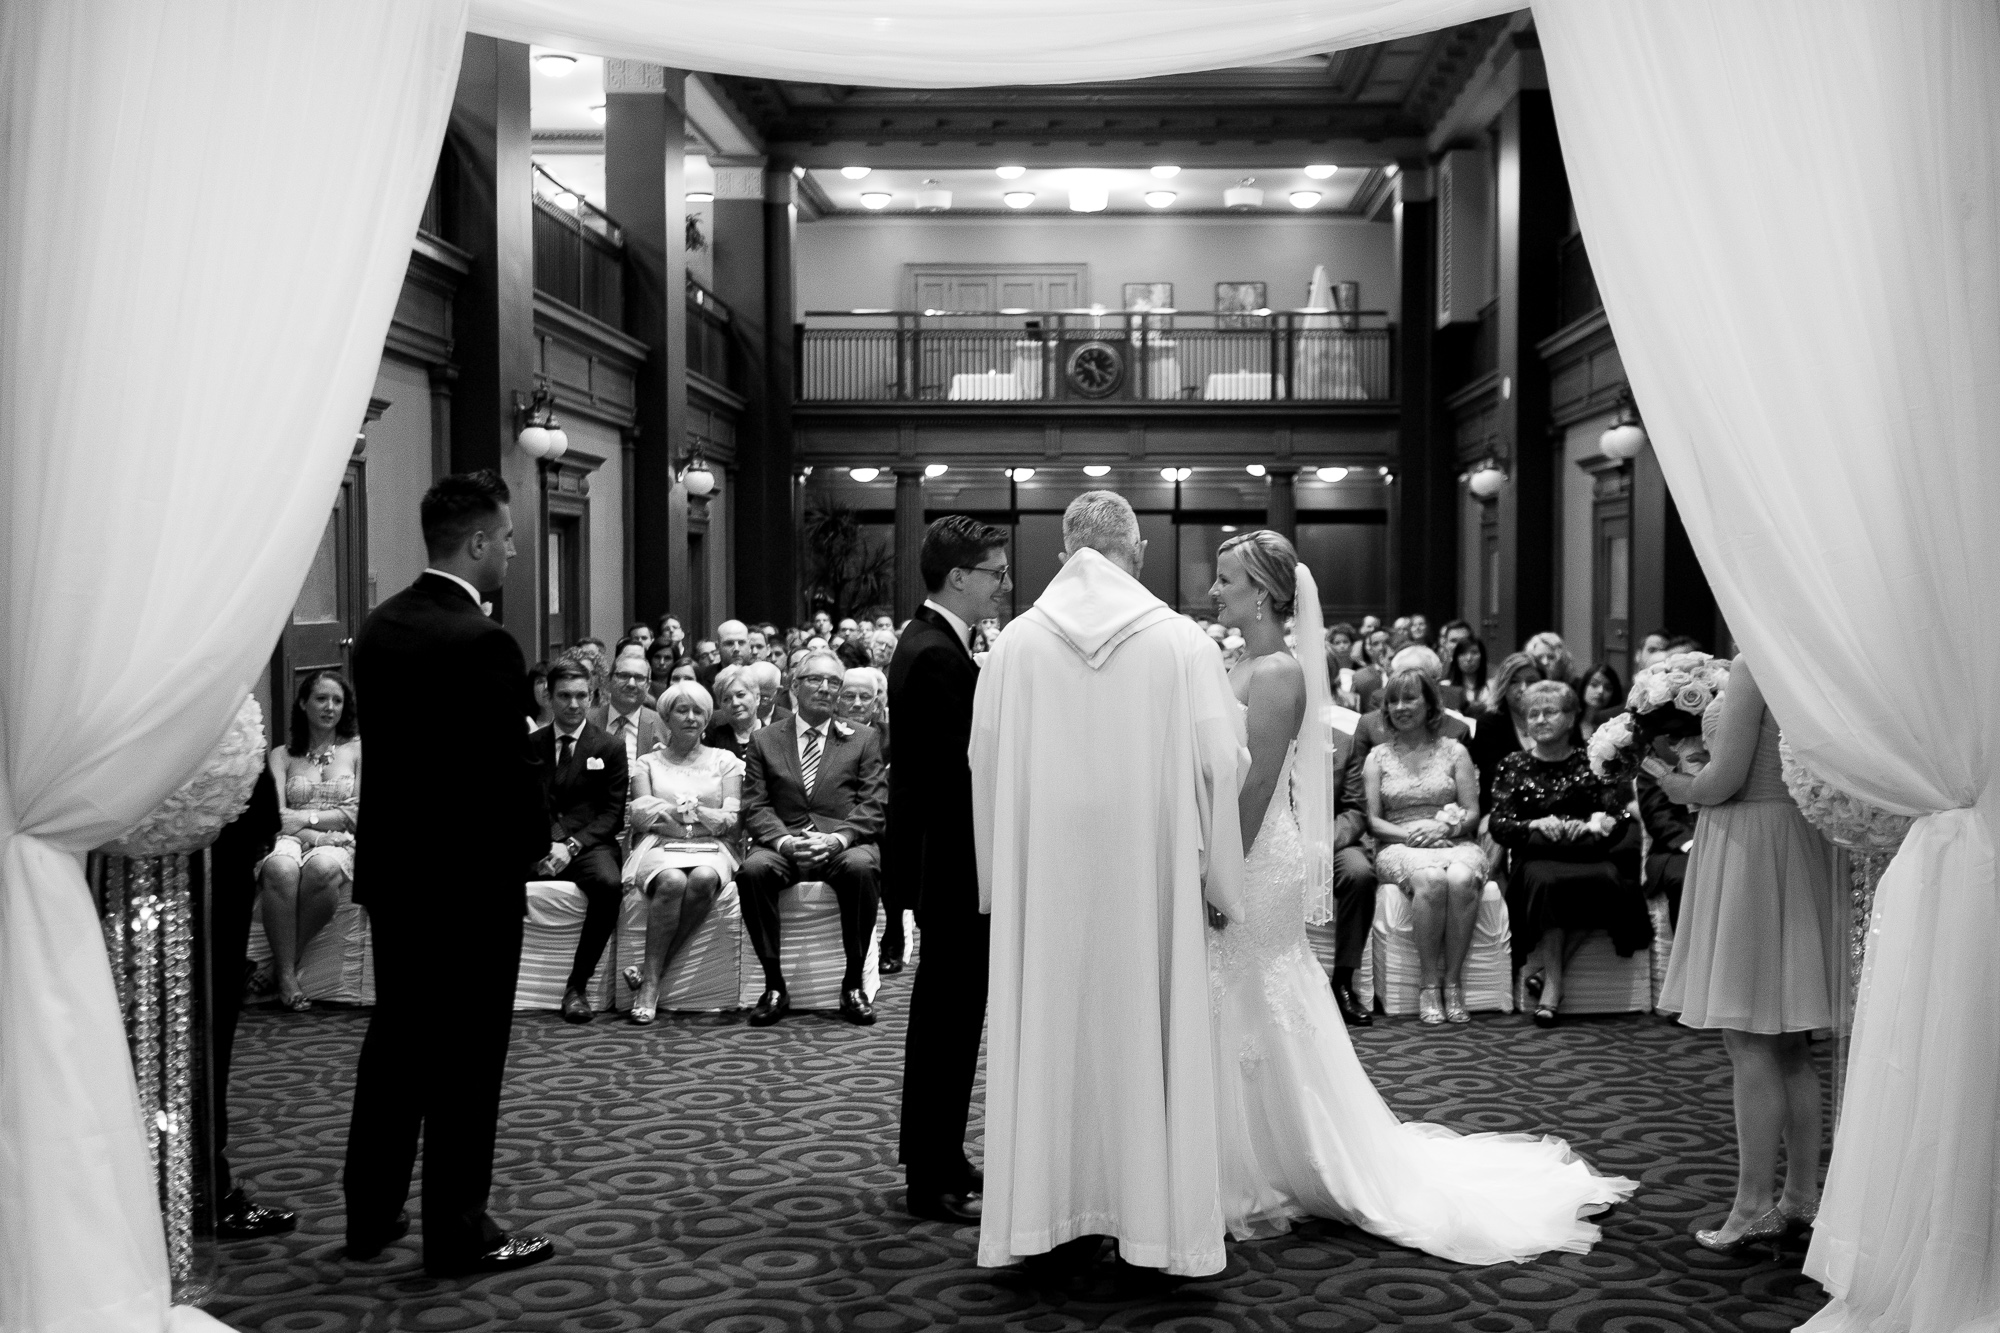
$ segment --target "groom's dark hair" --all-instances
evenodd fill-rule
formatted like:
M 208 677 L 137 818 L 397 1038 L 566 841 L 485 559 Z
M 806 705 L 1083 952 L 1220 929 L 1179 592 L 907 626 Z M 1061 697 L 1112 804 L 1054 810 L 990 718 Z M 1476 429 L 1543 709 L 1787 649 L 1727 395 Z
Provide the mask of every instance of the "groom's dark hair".
M 920 551 L 920 572 L 928 592 L 935 593 L 942 589 L 949 574 L 955 568 L 969 567 L 979 563 L 988 551 L 1006 545 L 1010 538 L 1007 529 L 977 521 L 967 516 L 954 514 L 935 520 L 926 530 Z
M 509 488 L 497 472 L 490 468 L 472 472 L 448 475 L 439 479 L 425 494 L 420 503 L 420 523 L 428 554 L 434 557 L 448 555 L 474 531 L 489 523 L 497 514 L 500 506 L 512 502 Z

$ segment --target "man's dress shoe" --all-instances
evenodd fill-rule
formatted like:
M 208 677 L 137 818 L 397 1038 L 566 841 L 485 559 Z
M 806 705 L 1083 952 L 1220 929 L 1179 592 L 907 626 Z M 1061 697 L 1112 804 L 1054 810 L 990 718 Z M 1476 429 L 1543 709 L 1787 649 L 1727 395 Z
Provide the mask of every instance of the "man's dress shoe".
M 573 988 L 566 990 L 561 1006 L 561 1013 L 565 1022 L 573 1024 L 586 1024 L 593 1021 L 594 1015 L 593 1009 L 580 990 Z
M 553 1257 L 555 1252 L 552 1239 L 529 1231 L 506 1234 L 494 1248 L 466 1258 L 433 1262 L 427 1258 L 425 1268 L 427 1275 L 435 1277 L 455 1277 L 487 1272 L 507 1271 L 526 1267 Z
M 371 1260 L 379 1256 L 389 1244 L 406 1236 L 411 1228 L 410 1214 L 405 1210 L 400 1212 L 387 1230 L 371 1236 L 363 1236 L 350 1232 L 343 1256 L 350 1260 Z
M 226 1195 L 216 1222 L 216 1235 L 219 1240 L 235 1240 L 290 1233 L 297 1227 L 297 1214 L 291 1210 L 260 1205 L 251 1200 L 240 1186 Z
M 1062 1243 L 1043 1253 L 1024 1257 L 1023 1268 L 1032 1277 L 1041 1281 L 1063 1281 L 1080 1276 L 1096 1265 L 1102 1254 L 1106 1237 L 1101 1235 L 1087 1235 Z
M 1345 1023 L 1349 1026 L 1372 1026 L 1372 1013 L 1351 986 L 1335 983 L 1332 988 L 1337 1007 Z
M 842 1017 L 851 1023 L 863 1026 L 873 1025 L 876 1021 L 876 1016 L 863 991 L 857 988 L 842 991 L 839 1011 Z
M 791 1011 L 789 996 L 784 990 L 767 989 L 752 1011 L 748 1021 L 751 1026 L 768 1026 L 776 1023 Z
M 878 969 L 880 974 L 885 976 L 899 974 L 905 970 L 905 961 L 899 957 L 890 957 L 880 960 Z
M 907 1196 L 907 1210 L 911 1215 L 928 1220 L 950 1223 L 979 1223 L 982 1213 L 982 1201 L 976 1192 L 911 1193 Z

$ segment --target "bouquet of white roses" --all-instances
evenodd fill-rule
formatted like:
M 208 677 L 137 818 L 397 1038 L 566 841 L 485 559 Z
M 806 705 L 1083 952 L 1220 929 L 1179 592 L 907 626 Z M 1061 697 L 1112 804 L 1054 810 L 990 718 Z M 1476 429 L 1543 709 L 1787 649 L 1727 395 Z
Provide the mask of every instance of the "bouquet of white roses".
M 1587 746 L 1592 772 L 1616 782 L 1631 779 L 1656 738 L 1699 735 L 1702 714 L 1726 689 L 1730 663 L 1703 652 L 1676 653 L 1637 673 L 1627 700 L 1627 711 L 1610 718 L 1598 727 Z
M 1805 818 L 1828 840 L 1840 846 L 1867 852 L 1890 853 L 1897 851 L 1915 820 L 1913 816 L 1900 815 L 1849 793 L 1817 775 L 1795 756 L 1788 742 L 1781 739 L 1780 748 L 1784 782 Z

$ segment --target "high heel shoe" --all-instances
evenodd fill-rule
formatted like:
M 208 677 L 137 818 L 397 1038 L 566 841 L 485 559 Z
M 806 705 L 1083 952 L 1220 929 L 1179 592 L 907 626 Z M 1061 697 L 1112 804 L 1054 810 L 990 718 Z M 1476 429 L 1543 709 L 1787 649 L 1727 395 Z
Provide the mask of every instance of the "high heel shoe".
M 1784 1235 L 1792 1223 L 1780 1207 L 1774 1206 L 1751 1222 L 1738 1237 L 1726 1241 L 1722 1239 L 1722 1229 L 1698 1229 L 1692 1233 L 1696 1243 L 1713 1252 L 1724 1254 L 1732 1253 L 1747 1244 L 1776 1239 Z
M 1420 989 L 1418 997 L 1419 1005 L 1419 1022 L 1425 1025 L 1441 1025 L 1447 1020 L 1439 997 L 1440 988 L 1432 987 L 1425 987 Z
M 635 965 L 629 965 L 622 969 L 620 975 L 629 987 L 636 992 L 642 988 L 642 974 L 639 967 Z
M 1442 989 L 1445 1017 L 1450 1024 L 1470 1024 L 1471 1017 L 1464 1004 L 1462 986 L 1447 986 Z
M 1801 1208 L 1787 1209 L 1781 1201 L 1779 1209 L 1787 1224 L 1786 1235 L 1791 1236 L 1802 1236 L 1811 1231 L 1814 1227 L 1819 1209 L 1819 1200 L 1815 1199 Z
M 651 1003 L 646 1001 L 647 987 L 637 987 L 639 993 L 630 1012 L 631 1024 L 642 1026 L 653 1024 L 656 1016 L 658 995 L 654 992 Z

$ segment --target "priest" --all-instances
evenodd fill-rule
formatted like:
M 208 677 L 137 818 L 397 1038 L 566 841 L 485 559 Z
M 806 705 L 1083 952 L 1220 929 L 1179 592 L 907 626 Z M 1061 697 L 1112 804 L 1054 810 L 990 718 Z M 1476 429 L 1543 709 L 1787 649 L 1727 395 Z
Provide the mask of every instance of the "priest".
M 1131 506 L 1112 491 L 1081 495 L 1064 514 L 1064 565 L 1043 596 L 1001 635 L 976 688 L 970 753 L 981 908 L 992 917 L 985 1177 L 979 1263 L 994 1267 L 1025 1259 L 1060 1269 L 1094 1262 L 1110 1236 L 1124 1264 L 1181 1276 L 1212 1275 L 1224 1267 L 1206 935 L 1239 919 L 1243 853 L 1234 802 L 1246 761 L 1238 707 L 1212 641 L 1140 584 L 1145 549 Z

